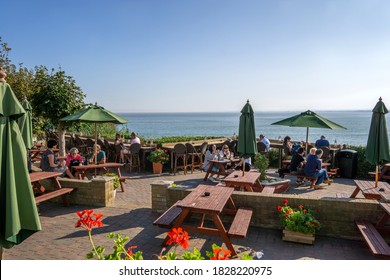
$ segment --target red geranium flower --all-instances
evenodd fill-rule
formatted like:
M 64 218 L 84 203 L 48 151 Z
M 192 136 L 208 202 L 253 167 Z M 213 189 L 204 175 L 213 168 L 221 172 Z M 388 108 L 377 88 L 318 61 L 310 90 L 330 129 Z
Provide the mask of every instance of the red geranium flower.
M 80 212 L 76 212 L 80 219 L 76 222 L 75 227 L 78 227 L 82 226 L 86 228 L 86 229 L 90 231 L 94 227 L 100 227 L 104 225 L 100 219 L 101 219 L 103 215 L 101 214 L 94 214 L 93 213 L 93 210 L 84 210 Z M 92 213 L 94 215 L 91 216 Z
M 187 232 L 185 231 L 180 227 L 178 229 L 174 228 L 169 232 L 168 233 L 169 238 L 170 238 L 166 243 L 167 245 L 174 244 L 175 246 L 179 246 L 178 245 L 185 249 L 188 247 L 188 243 L 189 237 Z
M 230 260 L 229 255 L 230 257 L 231 252 L 230 250 L 226 250 L 220 247 L 213 249 L 214 256 L 209 259 L 212 260 Z M 222 253 L 222 254 L 219 253 L 223 252 Z

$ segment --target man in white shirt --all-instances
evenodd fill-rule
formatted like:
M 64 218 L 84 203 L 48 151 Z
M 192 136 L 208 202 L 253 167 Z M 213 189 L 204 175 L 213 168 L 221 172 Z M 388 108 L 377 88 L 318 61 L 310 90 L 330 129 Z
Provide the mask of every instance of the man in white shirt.
M 136 143 L 141 144 L 140 140 L 137 136 L 135 132 L 132 132 L 131 135 L 131 139 L 132 137 L 130 144 L 132 144 Z
M 260 137 L 260 142 L 264 143 L 266 147 L 266 152 L 269 152 L 270 150 L 270 143 L 269 139 L 268 139 L 262 134 L 260 134 L 259 139 Z

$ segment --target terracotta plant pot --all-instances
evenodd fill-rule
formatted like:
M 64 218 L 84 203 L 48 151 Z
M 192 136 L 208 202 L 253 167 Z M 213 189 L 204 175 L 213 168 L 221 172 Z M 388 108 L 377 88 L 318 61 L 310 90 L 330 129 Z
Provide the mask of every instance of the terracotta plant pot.
M 312 234 L 303 234 L 305 233 L 291 231 L 287 229 L 284 229 L 283 231 L 283 235 L 282 240 L 287 241 L 299 243 L 308 244 L 314 244 L 315 238 L 316 237 Z
M 153 165 L 153 174 L 162 174 L 162 168 L 163 164 L 160 162 L 154 162 L 152 163 Z

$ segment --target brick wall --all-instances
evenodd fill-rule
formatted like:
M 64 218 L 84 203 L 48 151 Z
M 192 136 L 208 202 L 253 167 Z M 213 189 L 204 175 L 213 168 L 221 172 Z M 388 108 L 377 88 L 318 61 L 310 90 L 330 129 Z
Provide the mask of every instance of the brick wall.
M 276 210 L 277 206 L 282 204 L 282 199 L 287 199 L 292 207 L 296 207 L 301 204 L 306 208 L 320 211 L 317 216 L 322 225 L 321 230 L 316 234 L 319 235 L 356 240 L 363 239 L 357 229 L 354 220 L 363 219 L 373 222 L 377 222 L 384 212 L 377 201 L 364 199 L 336 198 L 325 198 L 317 199 L 300 197 L 295 195 L 281 194 L 269 194 L 242 192 L 234 192 L 233 199 L 237 207 L 244 206 L 250 207 L 254 209 L 253 215 L 251 221 L 251 226 L 265 228 L 282 229 Z M 179 187 L 171 187 L 172 182 L 168 181 L 160 181 L 152 184 L 152 211 L 162 213 L 178 200 L 183 198 L 192 190 Z
M 105 177 L 99 176 L 90 180 L 78 180 L 62 178 L 59 179 L 61 186 L 63 187 L 76 188 L 69 196 L 70 204 L 82 205 L 91 206 L 111 206 L 114 201 L 114 196 L 113 177 Z M 51 180 L 46 180 L 41 183 L 48 189 L 54 189 L 54 185 Z M 59 203 L 63 203 L 60 197 L 49 200 L 51 201 L 55 201 Z

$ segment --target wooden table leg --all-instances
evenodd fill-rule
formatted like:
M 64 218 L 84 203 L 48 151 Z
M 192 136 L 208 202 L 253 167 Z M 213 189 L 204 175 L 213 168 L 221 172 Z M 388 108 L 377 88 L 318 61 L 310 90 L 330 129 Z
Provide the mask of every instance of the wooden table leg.
M 61 198 L 63 202 L 63 203 L 65 206 L 69 206 L 69 202 L 67 196 L 67 194 L 63 194 L 62 196 L 61 194 Z M 56 176 L 55 178 L 53 178 L 56 188 L 57 189 L 61 189 L 62 187 Z
M 384 226 L 390 218 L 390 215 L 386 213 L 383 214 L 383 215 L 377 223 L 376 226 L 379 227 L 384 227 Z
M 230 239 L 227 234 L 227 232 L 219 216 L 215 214 L 211 216 L 213 217 L 212 218 L 216 227 L 217 227 L 219 234 L 223 240 L 223 241 L 228 249 L 231 251 L 231 256 L 237 256 L 237 254 Z
M 213 161 L 212 163 L 211 161 L 208 169 L 204 178 L 204 182 L 205 180 L 206 182 L 209 175 L 211 172 L 212 168 L 214 165 Z
M 355 198 L 358 193 L 359 193 L 360 190 L 357 186 L 352 194 L 351 194 L 350 198 Z

